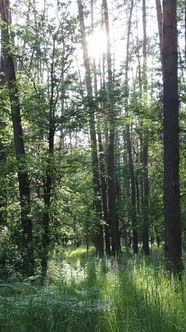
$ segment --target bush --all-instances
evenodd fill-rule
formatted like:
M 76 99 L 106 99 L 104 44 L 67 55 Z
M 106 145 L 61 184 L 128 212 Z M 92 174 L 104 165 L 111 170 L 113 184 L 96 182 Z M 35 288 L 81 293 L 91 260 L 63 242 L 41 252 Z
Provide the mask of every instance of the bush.
M 0 279 L 5 280 L 9 279 L 13 279 L 19 275 L 19 272 L 21 268 L 21 257 L 19 252 L 18 247 L 12 240 L 11 235 L 7 227 L 3 227 L 0 232 Z

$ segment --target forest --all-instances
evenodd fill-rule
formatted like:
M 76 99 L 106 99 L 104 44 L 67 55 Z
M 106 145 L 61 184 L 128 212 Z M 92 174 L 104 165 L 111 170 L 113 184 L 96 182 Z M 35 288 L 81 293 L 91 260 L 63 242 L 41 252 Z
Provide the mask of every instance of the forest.
M 186 241 L 186 53 L 186 0 L 0 0 L 0 331 L 7 332 L 180 332 L 186 331 L 186 274 L 184 270 Z

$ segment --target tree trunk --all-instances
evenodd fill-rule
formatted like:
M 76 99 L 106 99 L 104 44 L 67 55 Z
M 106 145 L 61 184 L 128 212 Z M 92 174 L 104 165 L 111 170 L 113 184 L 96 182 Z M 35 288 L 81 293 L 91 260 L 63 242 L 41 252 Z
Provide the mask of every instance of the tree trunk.
M 97 107 L 96 114 L 97 133 L 98 139 L 98 143 L 99 167 L 100 183 L 100 187 L 102 202 L 102 211 L 104 223 L 104 231 L 105 247 L 106 255 L 110 256 L 110 227 L 108 213 L 108 208 L 107 187 L 106 180 L 105 163 L 104 152 L 102 140 L 101 123 L 100 125 L 101 119 L 98 113 L 99 112 L 98 107 L 98 102 L 96 102 L 96 109 Z M 94 82 L 94 91 L 95 97 L 96 99 L 98 95 L 97 78 L 97 71 L 95 59 L 93 59 Z M 92 34 L 94 31 L 94 0 L 91 0 L 91 22 Z M 100 90 L 102 87 L 102 81 L 100 76 Z M 100 63 L 99 66 L 100 68 Z
M 48 145 L 48 152 L 46 170 L 46 175 L 44 187 L 44 203 L 43 226 L 42 250 L 42 259 L 41 263 L 42 267 L 42 277 L 44 283 L 46 281 L 48 265 L 48 255 L 50 240 L 50 216 L 51 196 L 51 192 L 53 184 L 54 164 L 53 166 L 54 160 L 53 161 L 54 153 L 54 147 L 55 125 L 55 100 L 54 96 L 55 76 L 54 68 L 55 64 L 56 41 L 56 37 L 54 34 L 53 40 L 53 44 L 52 59 L 49 82 L 51 83 L 50 91 L 48 96 L 50 101 L 49 106 L 49 122 Z
M 107 188 L 105 176 L 105 172 L 104 153 L 102 141 L 101 132 L 99 126 L 98 128 L 98 133 L 99 153 L 99 157 L 100 169 L 101 189 L 102 198 L 103 214 L 105 225 L 104 229 L 105 231 L 105 244 L 106 254 L 109 255 L 110 255 L 110 228 L 108 212 Z
M 6 176 L 7 178 L 6 169 L 6 160 L 7 156 L 4 144 L 3 142 L 0 142 L 0 163 L 1 177 L 0 182 L 1 180 L 0 195 L 0 226 L 2 225 L 6 225 L 7 217 L 7 205 L 6 186 Z M 0 129 L 2 132 L 4 131 L 6 126 L 5 122 L 1 120 L 0 123 Z M 2 109 L 2 113 L 4 111 L 3 107 Z M 2 133 L 1 134 L 2 136 Z
M 185 1 L 185 65 L 186 63 L 186 0 Z
M 7 199 L 5 187 L 6 185 L 6 175 L 7 177 L 6 170 L 6 161 L 7 155 L 5 146 L 3 141 L 4 140 L 0 141 L 0 161 L 1 175 L 1 179 L 0 198 L 0 225 L 4 225 L 6 224 L 7 216 Z M 0 74 L 0 88 L 3 88 L 5 81 L 4 72 L 2 64 L 2 53 L 1 55 Z M 2 131 L 1 135 L 1 139 L 4 133 L 4 131 L 6 127 L 6 123 L 3 119 L 3 115 L 5 112 L 5 110 L 3 106 L 2 107 L 1 111 L 2 117 L 2 119 L 0 121 L 0 130 Z M 2 51 L 2 46 L 1 49 Z
M 111 243 L 110 241 L 111 231 L 111 227 L 109 218 L 108 203 L 108 198 L 107 177 L 107 167 L 106 169 L 107 151 L 108 143 L 107 136 L 108 138 L 107 132 L 107 128 L 105 131 L 105 147 L 106 145 L 105 151 L 103 145 L 101 128 L 100 121 L 100 120 L 97 114 L 97 126 L 99 150 L 99 154 L 100 174 L 102 199 L 103 215 L 105 223 L 104 229 L 105 233 L 105 245 L 106 253 L 109 257 L 111 253 L 110 247 Z M 104 70 L 104 58 L 103 60 L 103 79 L 100 74 L 100 89 L 100 90 L 104 90 L 105 79 Z M 103 111 L 105 110 L 105 103 L 103 100 L 101 104 Z M 100 62 L 99 67 L 100 72 L 101 74 L 101 64 Z M 104 128 L 105 126 L 105 121 L 104 123 Z
M 150 254 L 149 241 L 149 188 L 148 169 L 148 138 L 146 137 L 144 138 L 143 147 L 143 187 L 144 191 L 143 210 L 143 248 L 145 256 Z
M 101 221 L 102 210 L 101 206 L 100 193 L 99 172 L 99 168 L 97 152 L 96 126 L 95 125 L 95 106 L 93 102 L 93 96 L 91 76 L 91 72 L 89 59 L 88 52 L 85 30 L 84 18 L 82 2 L 81 0 L 77 0 L 78 6 L 80 24 L 81 40 L 83 50 L 83 54 L 85 71 L 85 77 L 87 92 L 87 96 L 89 100 L 89 105 L 88 103 L 89 111 L 89 120 L 90 136 L 91 144 L 92 164 L 93 178 L 94 200 L 94 204 L 96 212 L 97 219 L 96 226 L 96 247 L 97 253 L 100 257 L 103 256 L 104 251 L 103 234 L 103 228 L 100 221 Z
M 160 48 L 160 55 L 162 70 L 162 74 L 163 72 L 163 18 L 162 9 L 161 0 L 156 0 L 156 10 L 157 14 L 158 30 L 159 34 Z
M 113 95 L 114 95 L 113 83 L 112 66 L 111 52 L 110 31 L 109 22 L 108 9 L 107 0 L 103 0 L 102 2 L 104 18 L 105 29 L 107 37 L 107 60 L 108 82 L 108 106 L 109 128 L 109 135 L 108 158 L 108 191 L 109 213 L 109 217 L 111 225 L 112 246 L 112 250 L 113 254 L 118 254 L 120 249 L 120 237 L 118 221 L 116 205 L 116 196 L 115 173 L 115 125 L 116 119 L 114 109 Z
M 4 23 L 1 29 L 2 46 L 3 64 L 3 68 L 8 86 L 9 95 L 11 107 L 11 114 L 13 126 L 14 137 L 16 157 L 18 164 L 18 174 L 19 190 L 20 198 L 21 214 L 21 218 L 23 234 L 22 240 L 23 252 L 23 272 L 27 275 L 33 274 L 33 258 L 32 235 L 32 221 L 30 215 L 30 189 L 29 178 L 26 165 L 26 156 L 23 138 L 23 134 L 21 118 L 20 111 L 19 92 L 17 86 L 14 61 L 11 48 L 12 47 L 9 29 L 9 25 L 11 24 L 11 20 L 9 6 L 9 0 L 1 0 L 0 3 L 1 18 Z
M 47 165 L 46 177 L 46 181 L 44 187 L 44 206 L 43 223 L 43 227 L 42 248 L 42 258 L 41 262 L 42 270 L 42 279 L 44 283 L 45 281 L 47 276 L 48 264 L 48 255 L 50 240 L 50 209 L 51 199 L 52 179 L 51 166 L 54 148 L 54 133 L 52 129 L 50 129 L 49 138 L 49 153 Z
M 145 131 L 143 139 L 143 170 L 144 192 L 144 199 L 143 203 L 144 207 L 143 222 L 143 247 L 144 253 L 145 255 L 149 255 L 150 251 L 149 246 L 149 216 L 148 218 L 149 212 L 149 189 L 148 168 L 148 128 L 145 128 Z M 144 116 L 146 116 L 148 108 L 147 101 L 147 43 L 146 22 L 146 0 L 143 0 L 143 9 L 142 7 L 143 13 L 143 88 L 144 110 Z
M 165 245 L 166 267 L 168 271 L 176 275 L 181 273 L 183 267 L 182 256 L 181 226 L 180 215 L 180 195 L 179 172 L 179 119 L 178 114 L 179 110 L 178 89 L 178 76 L 177 69 L 178 71 L 177 32 L 177 1 L 173 0 L 163 0 L 163 62 L 164 74 L 163 76 L 164 80 L 163 84 L 164 88 L 163 107 L 164 105 L 164 199 L 165 233 Z
M 126 127 L 126 133 L 127 147 L 129 163 L 129 171 L 131 187 L 131 200 L 132 210 L 131 214 L 132 222 L 133 244 L 133 251 L 136 255 L 138 252 L 138 243 L 137 224 L 136 203 L 136 198 L 135 179 L 133 162 L 132 151 L 130 132 L 130 128 L 128 124 Z M 131 26 L 132 20 L 133 4 L 133 0 L 131 2 L 131 4 L 129 18 L 128 24 L 127 39 L 127 43 L 126 48 L 127 52 L 126 55 L 125 76 L 125 87 L 126 91 L 125 102 L 126 115 L 128 115 L 128 99 L 129 93 L 128 80 L 129 60 L 129 50 L 130 42 Z

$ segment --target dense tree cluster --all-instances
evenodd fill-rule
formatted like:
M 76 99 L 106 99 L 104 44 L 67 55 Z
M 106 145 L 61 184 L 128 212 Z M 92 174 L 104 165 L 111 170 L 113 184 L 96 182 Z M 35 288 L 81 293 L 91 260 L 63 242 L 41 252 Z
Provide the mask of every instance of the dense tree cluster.
M 0 263 L 2 267 L 2 277 L 18 271 L 25 275 L 32 275 L 39 271 L 45 280 L 49 255 L 55 247 L 61 246 L 86 244 L 87 248 L 93 242 L 98 256 L 111 255 L 119 256 L 120 251 L 131 249 L 134 254 L 142 253 L 149 255 L 153 245 L 165 245 L 166 269 L 176 274 L 182 272 L 182 243 L 186 212 L 184 207 L 186 186 L 185 167 L 185 130 L 186 126 L 185 109 L 185 5 L 184 1 L 162 0 L 139 0 L 111 1 L 103 0 L 51 1 L 47 0 L 39 1 L 22 0 L 16 1 L 0 0 L 1 24 L 0 120 Z

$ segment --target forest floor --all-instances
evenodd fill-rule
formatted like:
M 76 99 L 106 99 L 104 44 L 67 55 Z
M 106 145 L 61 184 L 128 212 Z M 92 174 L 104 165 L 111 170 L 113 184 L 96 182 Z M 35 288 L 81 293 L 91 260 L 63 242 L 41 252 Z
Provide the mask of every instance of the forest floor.
M 119 262 L 119 272 L 114 272 L 114 259 L 105 259 L 101 260 L 95 257 L 93 249 L 91 249 L 88 256 L 85 249 L 79 249 L 56 253 L 54 258 L 50 262 L 50 274 L 48 278 L 48 284 L 44 287 L 37 285 L 37 280 L 26 280 L 22 282 L 11 282 L 0 284 L 0 332 L 6 332 L 74 332 L 94 331 L 107 332 L 186 332 L 186 275 L 183 276 L 182 282 L 167 277 L 163 270 L 162 254 L 156 249 L 150 258 L 145 259 L 141 256 L 135 257 L 129 254 L 123 254 Z

